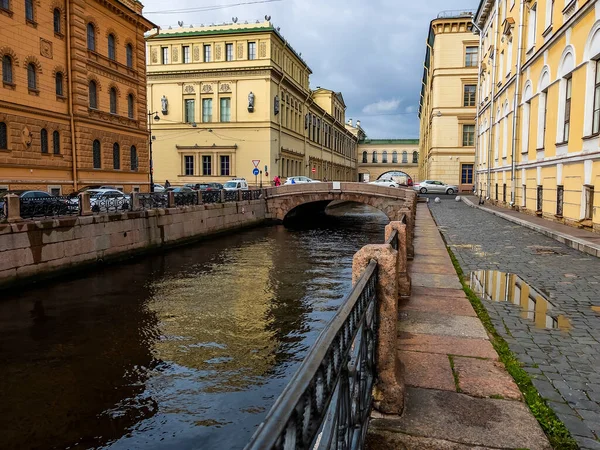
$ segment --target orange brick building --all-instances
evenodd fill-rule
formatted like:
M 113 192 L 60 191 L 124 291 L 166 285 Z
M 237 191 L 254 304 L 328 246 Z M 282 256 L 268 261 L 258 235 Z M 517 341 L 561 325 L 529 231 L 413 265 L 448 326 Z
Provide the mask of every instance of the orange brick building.
M 134 190 L 149 191 L 149 160 L 146 109 L 145 42 L 143 33 L 156 26 L 142 16 L 142 4 L 134 0 L 53 0 L 49 1 L 21 0 L 0 0 L 0 76 L 2 80 L 0 87 L 0 189 L 38 189 L 57 194 L 65 194 L 89 185 L 113 185 L 128 192 Z

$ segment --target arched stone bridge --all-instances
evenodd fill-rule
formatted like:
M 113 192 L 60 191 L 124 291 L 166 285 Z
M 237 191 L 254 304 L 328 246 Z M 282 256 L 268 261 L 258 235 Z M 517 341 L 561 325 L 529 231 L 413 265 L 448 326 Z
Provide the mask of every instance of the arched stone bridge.
M 324 209 L 331 201 L 344 201 L 361 203 L 369 205 L 383 212 L 392 221 L 396 221 L 406 214 L 408 222 L 412 225 L 417 198 L 417 194 L 412 189 L 384 187 L 366 183 L 348 182 L 312 183 L 289 185 L 266 189 L 267 217 L 273 220 L 281 221 L 302 209 Z

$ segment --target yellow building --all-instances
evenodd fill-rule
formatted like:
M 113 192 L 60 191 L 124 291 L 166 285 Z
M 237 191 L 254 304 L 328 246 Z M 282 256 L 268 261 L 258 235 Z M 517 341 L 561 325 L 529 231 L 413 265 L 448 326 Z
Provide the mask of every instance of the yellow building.
M 359 181 L 374 181 L 381 178 L 392 178 L 402 183 L 406 183 L 409 176 L 414 182 L 419 181 L 418 164 L 418 158 L 419 139 L 365 139 L 359 142 L 358 149 L 359 160 L 358 171 Z
M 478 78 L 478 39 L 472 34 L 472 13 L 461 11 L 444 12 L 431 22 L 427 43 L 419 113 L 420 123 L 419 180 L 431 179 L 457 185 L 461 191 L 469 191 L 473 189 L 473 174 L 475 151 L 476 90 Z
M 232 24 L 163 30 L 147 38 L 149 61 L 147 68 L 149 111 L 158 113 L 159 120 L 152 123 L 154 172 L 156 182 L 168 181 L 174 185 L 202 182 L 222 182 L 235 177 L 245 177 L 251 184 L 268 183 L 277 175 L 284 177 L 305 175 L 316 179 L 356 180 L 356 137 L 344 127 L 346 106 L 341 94 L 325 89 L 310 90 L 309 84 L 310 68 L 269 21 L 255 24 Z M 253 161 L 261 161 L 256 165 L 262 173 L 255 178 Z
M 474 21 L 480 31 L 482 56 L 478 121 L 479 125 L 477 184 L 481 193 L 495 202 L 556 221 L 600 231 L 600 216 L 597 212 L 600 200 L 595 189 L 600 180 L 600 4 L 592 0 L 529 1 L 483 0 Z
M 107 0 L 103 2 L 65 2 L 43 3 L 26 0 L 22 2 L 0 0 L 0 51 L 2 84 L 0 88 L 0 189 L 38 189 L 57 194 L 65 194 L 86 185 L 113 185 L 128 191 L 135 189 L 148 190 L 149 159 L 147 149 L 145 59 L 144 32 L 155 26 L 142 16 L 142 4 L 133 0 Z

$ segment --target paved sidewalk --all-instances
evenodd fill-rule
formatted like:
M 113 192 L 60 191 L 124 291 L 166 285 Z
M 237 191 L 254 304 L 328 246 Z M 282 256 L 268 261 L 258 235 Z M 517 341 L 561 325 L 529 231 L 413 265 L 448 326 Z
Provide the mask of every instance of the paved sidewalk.
M 409 300 L 401 304 L 398 344 L 399 355 L 404 365 L 407 388 L 405 411 L 402 416 L 385 416 L 374 413 L 369 432 L 367 448 L 372 450 L 467 449 L 551 449 L 550 445 L 534 417 L 522 400 L 519 389 L 499 361 L 484 329 L 464 293 L 443 241 L 426 205 L 418 204 L 415 237 L 415 257 L 409 268 L 413 285 L 412 295 Z
M 480 209 L 512 222 L 541 233 L 575 249 L 594 256 L 600 257 L 600 234 L 558 223 L 547 220 L 540 217 L 533 216 L 509 209 L 487 204 L 482 206 L 478 205 L 479 199 L 474 196 L 461 196 L 464 202 L 469 206 Z

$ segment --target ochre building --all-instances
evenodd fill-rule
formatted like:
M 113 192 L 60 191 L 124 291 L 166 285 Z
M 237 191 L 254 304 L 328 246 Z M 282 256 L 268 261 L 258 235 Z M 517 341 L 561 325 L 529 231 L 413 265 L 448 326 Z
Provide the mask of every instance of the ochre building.
M 472 12 L 459 12 L 443 13 L 431 22 L 427 43 L 419 113 L 420 123 L 419 180 L 436 180 L 459 186 L 459 191 L 469 191 L 473 189 L 473 176 L 475 149 L 476 92 L 478 77 L 478 38 L 472 34 Z
M 591 0 L 524 1 L 484 0 L 480 4 L 474 21 L 480 31 L 481 76 L 478 110 L 477 190 L 494 202 L 553 220 L 600 232 L 600 196 L 596 190 L 600 182 L 600 2 Z
M 419 143 L 419 139 L 365 139 L 359 142 L 358 149 L 359 160 L 358 169 L 359 181 L 374 181 L 381 178 L 390 179 L 394 179 L 405 184 L 409 176 L 414 182 L 419 181 L 418 165 L 419 155 L 418 157 Z
M 357 139 L 345 126 L 345 104 L 341 93 L 319 88 L 312 90 L 309 85 L 310 68 L 270 22 L 253 24 L 232 23 L 224 25 L 164 30 L 147 38 L 149 60 L 147 69 L 148 85 L 148 109 L 160 119 L 152 121 L 154 177 L 156 182 L 168 181 L 174 185 L 203 182 L 223 182 L 236 177 L 246 178 L 251 185 L 271 182 L 274 177 L 307 176 L 318 179 L 355 181 L 357 168 L 356 153 Z M 255 164 L 260 175 L 252 175 Z
M 76 0 L 45 2 L 0 0 L 0 51 L 2 84 L 0 88 L 0 189 L 38 189 L 57 194 L 65 194 L 88 185 L 110 185 L 126 190 L 148 190 L 149 161 L 146 109 L 145 48 L 144 32 L 155 26 L 142 16 L 142 4 L 136 1 L 122 0 L 85 1 Z

